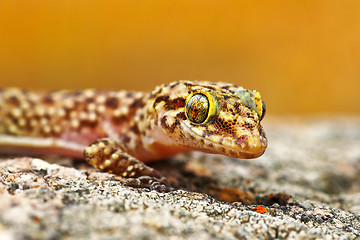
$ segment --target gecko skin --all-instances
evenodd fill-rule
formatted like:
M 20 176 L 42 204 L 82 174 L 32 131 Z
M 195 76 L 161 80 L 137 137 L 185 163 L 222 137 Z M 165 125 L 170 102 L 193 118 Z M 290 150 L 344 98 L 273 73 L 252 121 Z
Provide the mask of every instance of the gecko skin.
M 46 155 L 50 154 L 84 159 L 96 168 L 128 178 L 129 185 L 164 190 L 165 183 L 154 169 L 149 167 L 144 163 L 165 158 L 181 152 L 195 150 L 226 155 L 237 158 L 256 158 L 263 154 L 267 146 L 267 139 L 260 123 L 265 113 L 265 106 L 259 93 L 255 90 L 251 91 L 229 83 L 197 81 L 179 81 L 156 87 L 153 91 L 147 92 L 89 90 L 73 91 L 59 91 L 39 92 L 10 88 L 0 89 L 0 153 L 23 155 Z

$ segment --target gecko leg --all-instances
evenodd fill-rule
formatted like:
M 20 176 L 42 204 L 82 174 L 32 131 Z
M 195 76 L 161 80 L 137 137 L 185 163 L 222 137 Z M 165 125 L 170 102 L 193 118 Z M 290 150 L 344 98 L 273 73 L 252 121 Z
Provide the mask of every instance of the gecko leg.
M 122 144 L 107 138 L 103 138 L 98 140 L 84 149 L 84 157 L 87 162 L 94 167 L 107 172 L 116 174 L 125 178 L 127 178 L 125 185 L 138 188 L 147 188 L 161 192 L 166 192 L 172 190 L 166 178 L 162 177 L 157 171 L 138 160 L 124 151 L 124 147 Z

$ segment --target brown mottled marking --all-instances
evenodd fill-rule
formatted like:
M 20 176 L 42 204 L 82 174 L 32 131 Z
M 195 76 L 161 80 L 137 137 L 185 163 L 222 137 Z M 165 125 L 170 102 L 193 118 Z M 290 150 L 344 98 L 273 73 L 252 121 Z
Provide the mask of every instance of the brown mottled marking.
M 134 125 L 130 127 L 130 129 L 133 133 L 137 134 L 141 133 L 140 132 L 139 128 L 137 124 L 134 124 Z
M 166 122 L 167 116 L 166 115 L 164 116 L 160 119 L 161 125 L 163 128 L 168 128 L 169 127 Z
M 105 104 L 108 107 L 114 109 L 118 108 L 119 104 L 119 99 L 115 97 L 110 97 L 106 99 Z
M 128 120 L 128 116 L 124 115 L 120 115 L 118 116 L 113 116 L 113 118 L 112 118 L 115 124 L 120 124 Z
M 179 98 L 176 98 L 172 100 L 167 100 L 165 106 L 164 106 L 166 110 L 175 110 L 179 108 L 183 108 L 185 105 L 185 100 L 187 100 L 181 97 L 177 97 Z
M 167 102 L 169 98 L 169 96 L 167 95 L 162 95 L 164 96 L 160 96 L 155 98 L 154 107 L 158 104 L 157 103 L 163 102 Z
M 133 98 L 134 94 L 133 92 L 127 92 L 126 95 L 127 98 Z
M 173 133 L 176 126 L 178 126 L 180 122 L 177 120 L 171 124 L 169 124 L 165 121 L 167 121 L 167 117 L 165 114 L 165 116 L 161 118 L 160 123 L 161 121 L 161 126 L 165 129 L 167 129 L 169 133 Z
M 51 95 L 46 95 L 42 98 L 44 99 L 42 100 L 44 104 L 53 104 L 54 102 L 54 101 Z
M 85 100 L 87 104 L 93 103 L 95 100 L 93 97 L 87 97 Z
M 14 96 L 12 96 L 8 99 L 8 103 L 11 104 L 12 104 L 18 107 L 20 104 L 20 99 L 19 101 L 18 97 Z
M 134 101 L 130 106 L 130 108 L 141 108 L 145 106 L 145 104 L 143 100 L 141 99 L 135 99 Z
M 131 140 L 132 139 L 128 136 L 124 135 L 121 139 L 124 144 L 126 144 L 130 142 Z
M 177 113 L 176 117 L 179 119 L 186 120 L 187 119 L 185 113 L 186 112 L 181 112 Z
M 245 127 L 251 131 L 255 130 L 254 129 L 254 126 L 250 123 L 246 122 L 244 125 Z

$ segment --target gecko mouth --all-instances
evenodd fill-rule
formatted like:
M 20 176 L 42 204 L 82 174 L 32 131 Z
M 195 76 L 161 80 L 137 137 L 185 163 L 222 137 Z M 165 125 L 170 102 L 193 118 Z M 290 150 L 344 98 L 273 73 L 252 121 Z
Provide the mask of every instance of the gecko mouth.
M 196 140 L 191 147 L 193 147 L 197 150 L 205 152 L 221 154 L 237 158 L 243 158 L 247 159 L 256 158 L 260 156 L 264 153 L 267 146 L 267 141 L 265 137 L 261 136 L 255 136 L 253 135 L 237 139 L 226 137 L 217 137 L 213 140 L 203 136 L 193 131 L 186 123 L 182 123 L 182 126 L 186 137 Z

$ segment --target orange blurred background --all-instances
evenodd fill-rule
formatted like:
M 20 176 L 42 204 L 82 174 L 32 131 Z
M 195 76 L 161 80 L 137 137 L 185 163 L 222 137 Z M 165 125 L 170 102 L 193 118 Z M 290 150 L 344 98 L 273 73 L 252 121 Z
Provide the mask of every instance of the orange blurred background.
M 270 113 L 276 114 L 336 113 L 360 113 L 360 1 L 176 1 L 64 0 L 53 1 L 41 0 L 23 1 L 0 1 L 0 85 L 30 88 L 85 88 L 90 87 L 116 89 L 150 90 L 156 85 L 182 79 L 234 82 L 250 89 L 256 89 L 261 92 Z

